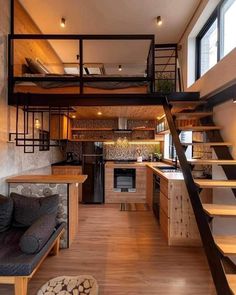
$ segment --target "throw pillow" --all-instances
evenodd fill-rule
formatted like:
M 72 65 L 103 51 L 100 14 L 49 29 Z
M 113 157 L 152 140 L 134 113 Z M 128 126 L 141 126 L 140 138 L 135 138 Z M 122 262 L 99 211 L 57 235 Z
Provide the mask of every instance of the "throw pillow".
M 43 197 L 29 197 L 25 196 L 15 193 L 11 193 L 11 196 L 13 200 L 14 204 L 13 222 L 13 226 L 18 227 L 28 227 L 32 225 L 37 219 L 43 215 L 48 214 L 57 214 L 58 207 L 59 203 L 59 195 L 54 195 Z
M 48 215 L 43 215 L 36 220 L 26 231 L 21 238 L 19 244 L 21 251 L 27 254 L 32 254 L 37 253 L 42 249 L 49 239 L 53 233 L 56 225 L 56 215 L 54 214 L 46 214 Z
M 13 211 L 13 202 L 12 198 L 8 197 L 7 197 L 0 195 L 0 232 L 1 232 L 5 231 L 10 228 L 12 219 Z
M 37 62 L 39 61 L 34 61 L 33 59 L 29 58 L 25 58 L 25 59 L 30 70 L 33 74 L 48 74 L 50 73 L 48 69 L 41 63 Z

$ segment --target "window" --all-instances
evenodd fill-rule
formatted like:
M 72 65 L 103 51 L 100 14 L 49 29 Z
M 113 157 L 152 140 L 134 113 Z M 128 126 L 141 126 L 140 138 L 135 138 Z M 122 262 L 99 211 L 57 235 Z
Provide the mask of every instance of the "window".
M 202 37 L 200 41 L 200 55 L 201 53 L 200 60 L 201 61 L 200 68 L 200 73 L 201 77 L 204 74 L 217 63 L 217 19 L 215 19 L 215 20 L 211 25 L 206 32 Z
M 236 22 L 236 0 L 225 0 L 220 2 L 211 16 L 202 29 L 199 33 L 196 39 L 197 61 L 197 66 L 196 77 L 197 79 L 203 75 L 216 64 L 216 63 L 233 49 L 236 47 L 236 36 L 235 32 Z
M 177 156 L 176 151 L 173 140 L 172 135 L 169 133 L 164 135 L 164 158 L 167 159 L 175 160 L 175 159 Z M 184 131 L 180 133 L 179 137 L 181 142 L 184 143 L 191 143 L 192 141 L 192 131 Z M 187 159 L 191 159 L 192 157 L 192 145 L 188 146 L 185 152 Z
M 221 32 L 222 36 L 221 37 L 222 41 L 221 48 L 221 57 L 223 57 L 227 54 L 234 48 L 236 47 L 236 35 L 235 31 L 236 25 L 236 0 L 228 0 L 223 3 L 221 10 Z

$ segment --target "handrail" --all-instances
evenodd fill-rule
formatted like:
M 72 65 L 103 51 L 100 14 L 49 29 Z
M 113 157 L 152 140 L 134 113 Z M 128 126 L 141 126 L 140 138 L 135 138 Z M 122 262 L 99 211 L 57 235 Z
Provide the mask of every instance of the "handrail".
M 185 182 L 194 213 L 203 245 L 216 289 L 218 295 L 228 295 L 232 294 L 232 293 L 228 284 L 226 277 L 221 259 L 221 255 L 216 247 L 212 233 L 203 209 L 199 194 L 199 190 L 194 181 L 189 164 L 188 164 L 184 149 L 182 147 L 177 129 L 176 129 L 173 117 L 171 113 L 171 107 L 168 101 L 167 96 L 163 100 L 163 106 L 168 124 L 172 135 L 173 141 L 175 145 L 176 151 L 183 174 Z

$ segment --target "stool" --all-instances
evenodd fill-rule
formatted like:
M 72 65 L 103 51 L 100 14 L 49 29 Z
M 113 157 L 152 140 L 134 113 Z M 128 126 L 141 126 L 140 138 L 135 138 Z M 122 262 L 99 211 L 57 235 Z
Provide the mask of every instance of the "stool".
M 79 276 L 63 276 L 54 278 L 45 283 L 38 292 L 37 295 L 98 295 L 98 286 L 97 282 L 93 276 L 87 275 L 81 275 Z

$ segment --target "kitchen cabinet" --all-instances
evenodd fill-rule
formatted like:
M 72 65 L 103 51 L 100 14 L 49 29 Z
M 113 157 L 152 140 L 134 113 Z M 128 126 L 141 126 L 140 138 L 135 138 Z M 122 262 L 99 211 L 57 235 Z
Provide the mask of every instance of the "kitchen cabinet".
M 64 165 L 60 165 L 62 166 L 57 165 L 53 166 L 52 164 L 51 170 L 53 175 L 82 175 L 82 166 Z M 79 184 L 79 202 L 82 202 L 82 184 Z
M 179 246 L 197 246 L 201 245 L 201 241 L 198 229 L 192 207 L 184 180 L 182 179 L 175 179 L 174 174 L 169 173 L 164 176 L 164 173 L 160 172 L 156 169 L 149 167 L 147 169 L 147 186 L 151 186 L 151 179 L 153 179 L 153 173 L 158 174 L 160 178 L 160 206 L 159 219 L 160 227 L 166 240 L 167 240 L 168 245 Z M 150 206 L 152 203 L 152 194 L 151 190 L 147 191 L 147 202 Z M 211 192 L 210 190 L 202 197 L 206 201 L 211 202 Z
M 71 125 L 70 118 L 69 118 L 65 115 L 51 115 L 50 122 L 50 139 L 53 140 L 66 140 L 71 138 Z

